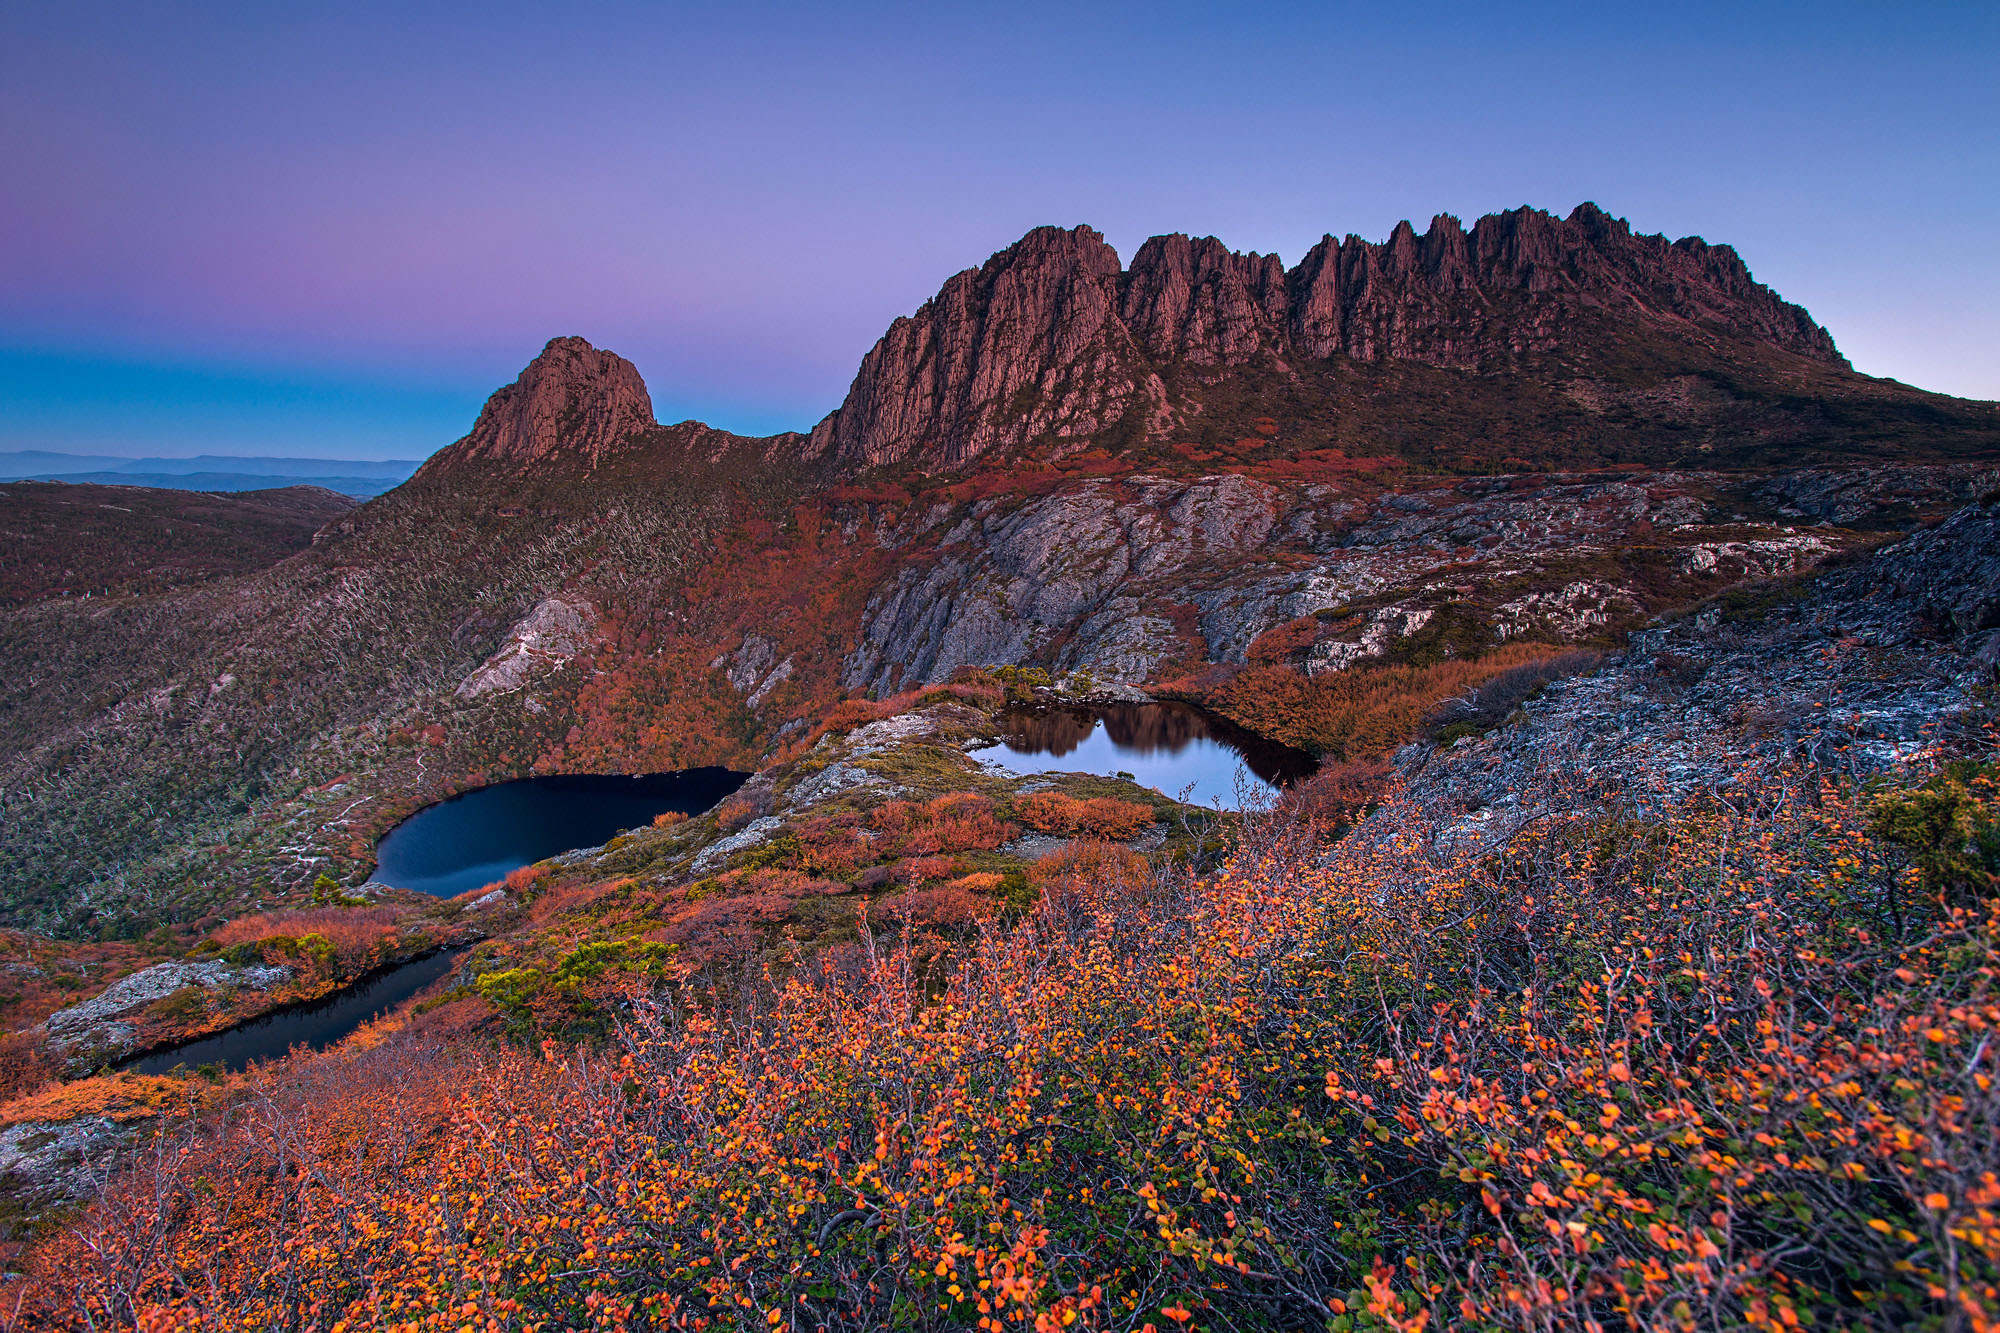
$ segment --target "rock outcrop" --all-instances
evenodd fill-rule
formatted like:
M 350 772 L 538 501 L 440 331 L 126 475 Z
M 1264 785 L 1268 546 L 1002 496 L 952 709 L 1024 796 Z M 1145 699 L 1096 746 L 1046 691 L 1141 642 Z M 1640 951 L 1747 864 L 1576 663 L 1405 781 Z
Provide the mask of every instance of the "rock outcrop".
M 1845 368 L 1831 336 L 1804 311 L 1755 281 L 1733 248 L 1691 237 L 1669 242 L 1663 236 L 1634 234 L 1627 223 L 1586 202 L 1564 219 L 1527 207 L 1484 217 L 1467 233 L 1456 218 L 1441 214 L 1420 237 L 1406 220 L 1379 246 L 1352 236 L 1323 238 L 1288 276 L 1291 344 L 1305 356 L 1345 355 L 1365 362 L 1394 357 L 1451 366 L 1480 367 L 1513 353 L 1551 350 L 1558 344 L 1575 303 L 1646 319 L 1682 321 Z M 1529 298 L 1526 310 L 1508 311 L 1510 298 Z
M 131 1051 L 136 1033 L 134 1014 L 190 986 L 213 992 L 235 989 L 267 990 L 292 978 L 291 968 L 261 964 L 238 965 L 217 960 L 202 962 L 162 962 L 122 978 L 91 999 L 52 1013 L 42 1025 L 51 1047 L 64 1052 L 73 1064 L 87 1065 L 90 1060 L 116 1059 Z
M 599 618 L 593 605 L 576 597 L 550 597 L 539 602 L 528 615 L 513 626 L 504 642 L 480 667 L 461 681 L 454 694 L 459 699 L 473 699 L 493 693 L 515 690 L 526 684 L 537 672 L 558 667 L 589 648 Z
M 1128 269 L 1091 228 L 1038 228 L 976 269 L 958 273 L 913 316 L 898 319 L 866 357 L 842 406 L 814 429 L 807 453 L 856 464 L 918 463 L 950 469 L 991 451 L 1040 441 L 1089 440 L 1103 446 L 1161 437 L 1206 409 L 1201 387 L 1251 364 L 1280 379 L 1296 379 L 1302 365 L 1338 357 L 1361 363 L 1396 361 L 1489 371 L 1562 346 L 1577 336 L 1579 321 L 1598 316 L 1685 338 L 1746 341 L 1832 368 L 1847 369 L 1830 336 L 1803 310 L 1758 284 L 1732 247 L 1634 233 L 1627 223 L 1585 203 L 1564 219 L 1528 207 L 1482 218 L 1469 232 L 1447 214 L 1420 236 L 1405 221 L 1382 243 L 1327 236 L 1287 273 L 1276 256 L 1234 253 L 1214 238 L 1156 236 L 1141 246 Z
M 656 428 L 651 401 L 643 380 L 630 361 L 573 336 L 552 339 L 514 382 L 491 395 L 469 434 L 433 458 L 419 474 L 476 462 L 522 471 L 555 460 L 579 460 L 591 468 L 631 436 Z
M 1979 691 L 1991 681 L 1996 609 L 1993 547 L 2000 504 L 1971 504 L 1940 524 L 1813 581 L 1797 596 L 1731 616 L 1717 607 L 1633 634 L 1628 650 L 1584 677 L 1549 683 L 1521 707 L 1521 721 L 1441 749 L 1415 742 L 1397 756 L 1411 798 L 1422 807 L 1451 814 L 1433 834 L 1439 851 L 1498 847 L 1531 821 L 1611 807 L 1660 809 L 1699 793 L 1728 793 L 1756 775 L 1776 773 L 1803 761 L 1859 780 L 1924 760 L 1955 734 L 1961 745 L 1980 726 Z

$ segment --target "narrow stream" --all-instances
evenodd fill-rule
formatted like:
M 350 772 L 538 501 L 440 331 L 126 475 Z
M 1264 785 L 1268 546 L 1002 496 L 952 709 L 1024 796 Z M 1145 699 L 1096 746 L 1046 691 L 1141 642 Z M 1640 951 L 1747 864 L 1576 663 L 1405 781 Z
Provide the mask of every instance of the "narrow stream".
M 449 973 L 463 950 L 441 950 L 377 973 L 356 985 L 325 998 L 283 1008 L 216 1034 L 141 1055 L 121 1063 L 118 1067 L 145 1074 L 164 1074 L 179 1066 L 219 1065 L 231 1072 L 240 1072 L 248 1063 L 282 1057 L 298 1044 L 316 1051 L 331 1046 L 365 1023 L 379 1017 Z

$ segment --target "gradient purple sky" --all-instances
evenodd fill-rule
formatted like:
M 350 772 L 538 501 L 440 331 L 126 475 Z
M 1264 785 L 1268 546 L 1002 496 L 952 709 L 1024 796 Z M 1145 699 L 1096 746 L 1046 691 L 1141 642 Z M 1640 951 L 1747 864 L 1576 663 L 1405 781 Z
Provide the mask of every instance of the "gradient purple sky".
M 1399 219 L 1595 201 L 1640 229 L 1734 243 L 1760 279 L 1814 312 L 1859 369 L 1962 395 L 2000 399 L 2000 4 L 1383 5 L 1226 5 L 104 4 L 7 0 L 0 16 L 0 449 L 420 458 L 465 432 L 482 399 L 556 334 L 578 333 L 637 362 L 664 421 L 693 416 L 742 432 L 805 428 L 838 403 L 860 358 L 891 320 L 1037 223 L 1091 223 L 1128 257 L 1148 234 L 1182 230 L 1296 260 L 1325 231 L 1382 238 Z

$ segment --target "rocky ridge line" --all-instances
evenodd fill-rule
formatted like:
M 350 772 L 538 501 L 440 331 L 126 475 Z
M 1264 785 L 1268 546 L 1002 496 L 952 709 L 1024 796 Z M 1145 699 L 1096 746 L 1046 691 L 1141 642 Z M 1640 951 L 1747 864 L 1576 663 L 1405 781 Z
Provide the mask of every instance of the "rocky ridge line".
M 1826 366 L 1848 369 L 1829 334 L 1804 311 L 1755 281 L 1733 247 L 1633 233 L 1628 223 L 1586 203 L 1564 218 L 1526 207 L 1481 218 L 1470 230 L 1441 214 L 1421 236 L 1405 221 L 1382 243 L 1327 235 L 1288 273 L 1275 255 L 1237 254 L 1212 237 L 1158 236 L 1141 246 L 1128 270 L 1098 232 L 1088 227 L 1036 229 L 977 268 L 957 273 L 913 316 L 899 318 L 865 358 L 843 405 L 814 428 L 807 454 L 878 466 L 913 458 L 949 468 L 991 450 L 1050 436 L 1098 436 L 1127 421 L 1152 438 L 1168 431 L 1176 413 L 1170 386 L 1176 367 L 1207 379 L 1256 361 L 1282 375 L 1301 362 L 1343 356 L 1363 363 L 1404 360 L 1460 369 L 1489 369 L 1560 346 L 1580 313 L 1591 312 L 1761 343 Z

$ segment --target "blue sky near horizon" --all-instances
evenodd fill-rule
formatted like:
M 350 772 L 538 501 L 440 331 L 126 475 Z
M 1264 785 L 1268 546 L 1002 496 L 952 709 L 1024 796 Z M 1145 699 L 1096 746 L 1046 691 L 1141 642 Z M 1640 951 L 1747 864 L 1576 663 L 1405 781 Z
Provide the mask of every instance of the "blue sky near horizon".
M 1733 243 L 1756 275 L 1824 323 L 1859 370 L 1965 396 L 2000 397 L 2000 5 L 1691 4 L 1664 10 L 1592 5 L 1045 5 L 574 4 L 118 5 L 11 0 L 0 27 L 0 447 L 146 456 L 215 453 L 418 458 L 464 433 L 482 401 L 554 335 L 578 333 L 637 362 L 663 421 L 694 417 L 747 434 L 806 427 L 838 403 L 861 356 L 892 319 L 1034 225 L 1090 223 L 1128 257 L 1148 234 L 1182 230 L 1296 260 L 1325 231 L 1381 238 L 1400 220 L 1593 200 L 1642 229 Z

